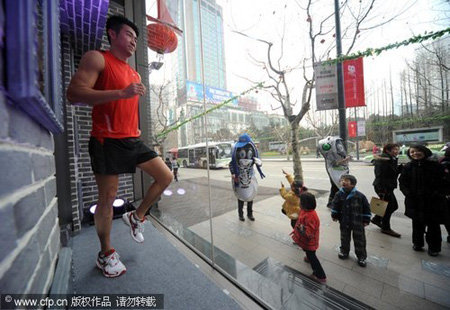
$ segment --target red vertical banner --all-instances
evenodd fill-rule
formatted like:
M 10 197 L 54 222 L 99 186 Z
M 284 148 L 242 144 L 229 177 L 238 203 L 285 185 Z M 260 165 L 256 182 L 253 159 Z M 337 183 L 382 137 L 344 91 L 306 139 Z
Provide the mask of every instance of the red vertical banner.
M 355 121 L 349 121 L 348 124 L 348 136 L 351 137 L 356 137 L 357 135 L 357 122 Z
M 173 20 L 177 17 L 178 1 L 168 0 L 158 0 L 157 5 L 158 3 L 158 19 L 171 25 L 176 25 L 175 21 Z
M 147 15 L 147 20 L 165 25 L 171 27 L 171 29 L 175 31 L 178 35 L 182 35 L 183 31 L 179 29 L 177 25 L 179 8 L 179 4 L 180 0 L 157 0 L 157 19 L 153 16 Z
M 345 102 L 346 108 L 353 107 L 365 106 L 364 80 L 363 63 L 363 58 L 362 57 L 352 60 L 345 60 L 343 63 L 344 80 L 345 98 Z

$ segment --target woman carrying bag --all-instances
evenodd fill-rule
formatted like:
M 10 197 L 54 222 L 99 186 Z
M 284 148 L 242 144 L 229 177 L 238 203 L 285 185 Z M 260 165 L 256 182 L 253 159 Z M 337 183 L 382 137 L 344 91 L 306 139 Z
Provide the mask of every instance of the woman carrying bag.
M 375 175 L 375 179 L 373 183 L 374 189 L 380 199 L 387 201 L 388 203 L 384 216 L 375 215 L 371 220 L 371 222 L 381 228 L 381 232 L 388 235 L 399 238 L 402 236 L 391 228 L 390 220 L 392 215 L 398 208 L 397 200 L 394 194 L 394 191 L 397 186 L 397 180 L 403 166 L 399 166 L 397 156 L 401 147 L 397 144 L 391 143 L 384 146 L 382 154 L 379 156 L 374 157 L 374 162 L 375 166 L 374 171 Z

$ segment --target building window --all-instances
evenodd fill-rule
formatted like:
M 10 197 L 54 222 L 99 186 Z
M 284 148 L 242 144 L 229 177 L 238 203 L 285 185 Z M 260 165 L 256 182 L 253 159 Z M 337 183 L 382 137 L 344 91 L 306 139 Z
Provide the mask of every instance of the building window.
M 58 0 L 49 0 L 43 1 L 32 0 L 28 1 L 6 1 L 5 5 L 6 17 L 6 52 L 7 92 L 13 103 L 19 106 L 31 117 L 49 131 L 55 134 L 63 131 L 62 120 L 63 116 L 62 107 L 60 50 L 59 14 Z

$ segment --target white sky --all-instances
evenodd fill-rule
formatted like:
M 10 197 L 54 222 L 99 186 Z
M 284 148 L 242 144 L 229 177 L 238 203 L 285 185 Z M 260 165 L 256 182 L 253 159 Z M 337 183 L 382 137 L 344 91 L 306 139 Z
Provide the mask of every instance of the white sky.
M 284 38 L 283 56 L 280 65 L 281 69 L 298 68 L 304 58 L 310 56 L 310 42 L 308 38 L 309 23 L 307 21 L 306 11 L 299 6 L 307 4 L 305 0 L 216 0 L 223 7 L 228 90 L 237 93 L 250 88 L 252 84 L 249 80 L 254 82 L 267 81 L 267 75 L 260 65 L 256 65 L 249 55 L 258 60 L 267 61 L 267 45 L 256 40 L 234 33 L 233 30 L 242 32 L 251 37 L 265 40 L 273 43 L 273 60 L 277 62 L 281 49 L 281 39 Z M 380 27 L 362 31 L 352 52 L 379 47 L 431 31 L 441 30 L 450 26 L 450 3 L 444 0 L 377 0 L 367 22 L 362 24 L 361 29 L 379 24 L 399 14 L 396 19 Z M 395 83 L 397 72 L 404 67 L 405 58 L 413 57 L 415 45 L 383 53 L 377 57 L 369 57 L 364 60 L 365 80 L 366 91 L 375 84 L 389 77 L 390 69 Z M 312 22 L 316 28 L 320 20 L 334 12 L 334 0 L 315 0 L 312 9 Z M 294 99 L 300 100 L 300 93 L 304 83 L 303 72 L 300 68 L 287 77 Z M 330 57 L 335 57 L 333 30 L 320 38 L 325 40 L 324 44 L 317 43 L 317 50 L 331 48 Z M 270 105 L 278 105 L 274 100 L 261 95 L 261 107 L 266 110 L 270 110 Z M 346 29 L 349 13 L 348 9 L 341 21 L 342 33 Z M 349 0 L 350 4 L 368 3 L 368 0 Z M 328 22 L 329 29 L 334 27 L 335 20 L 333 15 Z M 348 42 L 343 41 L 343 53 L 348 47 Z M 307 67 L 311 67 L 311 62 L 307 61 Z
M 230 91 L 240 91 L 250 86 L 242 76 L 250 77 L 254 81 L 266 80 L 267 76 L 260 68 L 250 65 L 251 61 L 248 54 L 259 60 L 267 60 L 267 45 L 231 32 L 235 30 L 242 32 L 252 37 L 266 40 L 273 43 L 273 55 L 279 55 L 282 37 L 284 31 L 284 52 L 281 69 L 298 66 L 302 59 L 309 56 L 310 42 L 307 36 L 309 28 L 306 11 L 301 9 L 298 4 L 306 4 L 301 0 L 267 0 L 263 1 L 237 0 L 218 0 L 224 9 L 228 86 Z M 371 47 L 375 48 L 406 39 L 418 34 L 422 34 L 426 31 L 440 30 L 450 26 L 450 4 L 445 4 L 440 0 L 379 0 L 375 2 L 373 11 L 367 20 L 367 24 L 362 24 L 362 28 L 376 25 L 402 12 L 396 19 L 380 27 L 369 30 L 362 30 L 353 52 Z M 378 80 L 388 78 L 390 67 L 393 72 L 403 67 L 405 57 L 412 57 L 415 46 L 400 48 L 394 51 L 386 52 L 377 57 L 371 57 L 364 59 L 366 87 Z M 312 21 L 315 28 L 323 16 L 328 16 L 334 12 L 334 0 L 320 1 L 316 0 L 313 9 Z M 289 85 L 300 90 L 303 85 L 302 70 L 288 77 Z M 329 48 L 334 42 L 333 31 L 322 37 L 326 42 L 322 44 L 317 43 L 318 49 L 325 47 Z M 344 16 L 341 20 L 342 33 L 346 27 L 346 20 Z M 343 41 L 343 53 L 348 49 L 348 42 Z M 336 53 L 333 46 L 329 57 L 334 57 Z M 334 27 L 334 16 L 329 21 L 330 27 Z M 443 13 L 443 9 L 447 9 L 447 19 Z M 300 92 L 293 91 L 295 95 L 300 96 Z M 351 4 L 359 1 L 349 0 Z M 363 0 L 364 4 L 370 2 Z

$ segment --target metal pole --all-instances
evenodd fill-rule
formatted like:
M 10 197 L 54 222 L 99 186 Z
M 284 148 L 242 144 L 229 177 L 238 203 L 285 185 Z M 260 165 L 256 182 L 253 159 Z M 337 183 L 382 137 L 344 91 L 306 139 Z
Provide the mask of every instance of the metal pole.
M 342 63 L 338 62 L 337 65 L 337 71 L 338 93 L 338 100 L 339 122 L 339 132 L 340 136 L 343 141 L 344 146 L 347 151 L 347 129 L 346 118 L 345 103 L 343 82 L 342 67 Z M 340 57 L 342 54 L 341 35 L 340 22 L 339 1 L 335 0 L 334 5 L 335 3 L 335 16 L 336 38 L 336 45 L 337 57 Z
M 213 266 L 215 266 L 214 241 L 213 234 L 213 225 L 212 218 L 213 214 L 212 210 L 211 187 L 211 183 L 209 161 L 209 145 L 207 127 L 207 117 L 206 113 L 203 117 L 204 121 L 204 132 L 206 147 L 207 172 L 208 188 L 208 194 L 209 216 L 210 231 L 211 241 L 211 261 Z M 198 1 L 199 30 L 200 46 L 201 73 L 203 89 L 203 108 L 206 112 L 206 93 L 204 67 L 204 54 L 203 41 L 201 4 L 204 1 Z

